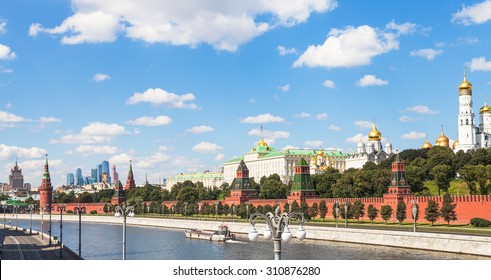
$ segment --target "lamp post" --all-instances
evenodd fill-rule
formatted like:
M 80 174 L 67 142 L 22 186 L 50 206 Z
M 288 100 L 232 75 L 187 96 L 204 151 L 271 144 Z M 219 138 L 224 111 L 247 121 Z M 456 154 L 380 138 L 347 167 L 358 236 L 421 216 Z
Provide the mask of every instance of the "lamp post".
M 232 212 L 233 222 L 235 222 L 235 206 L 236 208 L 235 203 L 233 203 L 232 206 Z
M 246 206 L 246 220 L 247 218 L 248 216 L 249 218 L 249 208 L 250 202 L 248 201 L 245 202 Z
M 41 238 L 43 241 L 44 237 L 44 233 L 43 229 L 44 231 L 43 222 L 44 222 L 43 217 L 44 207 L 40 206 L 41 222 L 40 221 L 41 234 Z
M 30 219 L 30 229 L 29 234 L 32 235 L 32 213 L 35 209 L 35 205 L 31 204 L 29 205 Z
M 52 212 L 51 214 L 52 209 L 51 204 L 50 206 L 48 203 L 47 208 L 49 211 L 49 231 L 48 229 L 49 237 L 49 242 L 48 246 L 51 246 L 52 242 L 51 234 L 52 218 Z
M 134 216 L 134 208 L 133 206 L 129 206 L 127 207 L 124 203 L 120 206 L 116 206 L 115 211 L 115 217 L 119 217 L 123 216 L 123 260 L 126 260 L 126 220 L 127 216 L 132 217 Z
M 59 254 L 59 258 L 61 259 L 63 255 L 63 213 L 66 209 L 66 206 L 64 205 L 59 205 L 56 210 L 60 212 L 60 243 Z
M 2 204 L 3 212 L 3 216 L 4 230 L 6 227 L 6 212 L 7 204 Z
M 335 216 L 336 228 L 338 228 L 338 224 L 339 210 L 339 203 L 337 200 L 335 203 Z
M 416 223 L 418 211 L 418 207 L 417 206 L 418 202 L 415 198 L 414 200 L 411 200 L 410 202 L 412 205 L 412 213 L 414 221 L 413 232 L 416 232 Z
M 185 212 L 184 210 L 185 214 L 185 219 L 187 219 L 187 208 L 188 202 L 184 202 L 184 208 Z
M 275 260 L 281 260 L 281 243 L 282 241 L 286 243 L 290 241 L 292 237 L 291 233 L 288 226 L 292 218 L 295 218 L 300 221 L 300 228 L 296 231 L 296 236 L 299 240 L 303 240 L 307 234 L 303 228 L 304 216 L 302 213 L 284 213 L 280 214 L 280 209 L 277 207 L 274 214 L 270 212 L 264 214 L 257 212 L 253 213 L 249 218 L 250 222 L 253 226 L 253 230 L 247 235 L 251 241 L 257 241 L 259 235 L 256 230 L 255 225 L 257 218 L 262 218 L 266 221 L 267 225 L 266 229 L 264 231 L 263 235 L 266 240 L 273 239 L 274 249 L 274 254 Z
M 79 206 L 74 207 L 74 209 L 77 213 L 79 217 L 79 245 L 78 243 L 79 254 L 78 254 L 81 259 L 81 215 L 86 212 L 86 207 L 78 205 Z
M 347 227 L 348 223 L 348 203 L 346 200 L 345 202 L 344 208 L 345 212 L 345 227 Z
M 215 202 L 214 204 L 215 206 L 215 220 L 217 220 L 218 205 L 219 204 Z
M 172 204 L 172 219 L 174 219 L 175 213 L 175 204 Z
M 145 203 L 142 202 L 142 217 L 144 217 L 145 211 Z
M 19 207 L 21 206 L 17 205 L 13 205 L 13 208 L 15 212 L 16 220 L 16 232 L 18 229 L 18 215 Z
M 202 202 L 198 203 L 198 214 L 200 221 L 201 219 L 201 213 L 202 203 L 200 203 Z

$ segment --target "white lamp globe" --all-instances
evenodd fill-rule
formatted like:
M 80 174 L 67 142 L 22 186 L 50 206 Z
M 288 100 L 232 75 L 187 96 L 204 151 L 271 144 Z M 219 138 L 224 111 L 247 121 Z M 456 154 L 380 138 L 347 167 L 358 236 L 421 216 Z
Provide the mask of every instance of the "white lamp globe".
M 301 241 L 305 239 L 306 235 L 306 231 L 303 228 L 303 226 L 299 226 L 301 227 L 297 230 L 296 235 L 296 237 Z
M 269 226 L 267 226 L 264 231 L 263 234 L 264 239 L 266 240 L 270 240 L 272 237 L 272 232 Z
M 253 241 L 254 242 L 258 240 L 259 234 L 258 235 L 257 231 L 255 227 L 253 227 L 252 231 L 248 233 L 249 240 Z
M 282 234 L 282 237 L 281 237 L 284 242 L 287 243 L 292 239 L 292 235 L 288 227 L 289 226 L 285 226 L 285 228 Z
M 120 217 L 121 215 L 119 211 L 118 210 L 115 214 L 115 217 Z

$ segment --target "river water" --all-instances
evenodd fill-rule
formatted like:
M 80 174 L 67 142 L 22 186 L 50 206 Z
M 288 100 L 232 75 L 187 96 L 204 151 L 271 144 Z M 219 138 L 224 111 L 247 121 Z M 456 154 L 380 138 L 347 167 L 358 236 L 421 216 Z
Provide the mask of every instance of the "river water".
M 127 225 L 127 259 L 140 260 L 273 260 L 273 242 L 259 239 L 256 243 L 249 241 L 246 235 L 239 235 L 238 241 L 230 243 L 213 242 L 185 238 L 183 230 L 133 226 Z M 306 240 L 300 241 L 294 239 L 289 243 L 282 245 L 282 259 L 289 260 L 462 260 L 491 259 L 477 256 L 409 249 L 335 242 Z M 89 260 L 118 260 L 122 258 L 122 225 L 90 223 L 82 223 L 82 258 Z M 78 254 L 78 222 L 63 222 L 63 243 Z M 52 220 L 52 231 L 54 236 L 59 236 L 60 224 L 58 220 Z M 29 229 L 30 220 L 19 220 L 18 226 Z M 39 230 L 41 221 L 33 221 L 33 230 Z M 49 221 L 44 220 L 44 233 L 48 231 Z M 9 223 L 13 226 L 17 225 L 15 219 L 11 218 Z

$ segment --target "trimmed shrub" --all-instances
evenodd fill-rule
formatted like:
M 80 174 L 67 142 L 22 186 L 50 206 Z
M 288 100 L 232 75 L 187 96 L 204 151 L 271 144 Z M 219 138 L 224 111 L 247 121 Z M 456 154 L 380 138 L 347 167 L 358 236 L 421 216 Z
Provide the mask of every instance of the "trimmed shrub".
M 91 212 L 90 210 L 90 214 L 97 214 L 97 211 L 96 210 L 92 210 Z
M 473 218 L 470 220 L 470 224 L 476 227 L 486 227 L 491 226 L 491 221 L 481 218 Z
M 71 210 L 67 210 L 66 213 L 69 214 L 73 214 L 73 211 Z

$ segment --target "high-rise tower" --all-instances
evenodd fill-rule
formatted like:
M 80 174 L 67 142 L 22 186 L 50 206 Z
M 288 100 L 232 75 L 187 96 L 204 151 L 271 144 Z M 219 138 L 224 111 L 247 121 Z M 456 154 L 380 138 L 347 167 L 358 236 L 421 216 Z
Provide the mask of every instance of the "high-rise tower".
M 466 76 L 466 72 L 464 69 L 464 78 L 458 87 L 459 91 L 459 103 L 458 126 L 458 138 L 459 144 L 457 149 L 465 151 L 475 149 L 476 147 L 476 139 L 474 119 L 472 96 L 472 84 L 467 81 Z
M 11 175 L 9 175 L 9 184 L 13 190 L 24 188 L 24 181 L 22 173 L 22 169 L 20 169 L 16 159 L 15 165 L 13 169 L 11 169 Z
M 48 163 L 48 158 L 46 154 L 46 159 L 44 167 L 44 171 L 42 179 L 42 183 L 39 189 L 40 195 L 40 207 L 45 209 L 49 209 L 50 206 L 51 208 L 52 198 L 52 194 L 53 188 L 51 184 L 51 182 Z
M 116 167 L 113 163 L 112 168 L 112 181 L 116 187 L 119 183 L 119 175 L 117 171 L 116 172 Z

